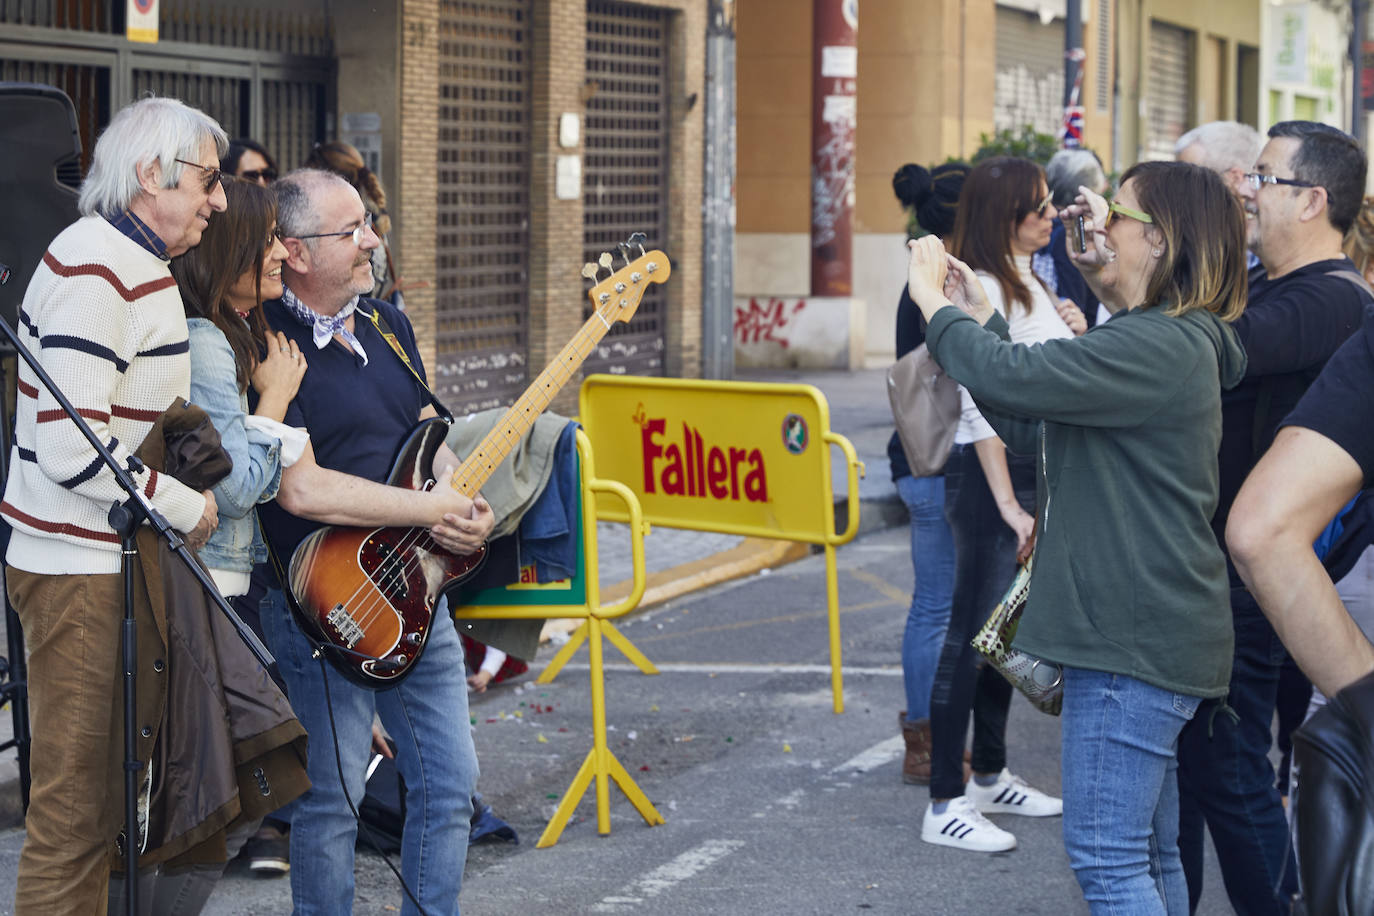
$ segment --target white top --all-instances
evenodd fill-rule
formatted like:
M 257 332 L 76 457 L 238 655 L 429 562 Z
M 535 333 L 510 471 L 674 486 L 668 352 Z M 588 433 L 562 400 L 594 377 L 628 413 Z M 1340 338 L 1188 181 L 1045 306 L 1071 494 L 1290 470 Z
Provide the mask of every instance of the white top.
M 1054 302 L 1044 285 L 1032 272 L 1030 255 L 1013 257 L 1020 278 L 1030 291 L 1031 307 L 1029 314 L 1018 305 L 1009 318 L 1000 283 L 991 275 L 981 271 L 977 273 L 992 307 L 1008 321 L 1011 342 L 1021 344 L 1038 344 L 1048 340 L 1074 337 L 1073 333 L 1057 312 Z M 955 444 L 969 444 L 996 436 L 995 432 L 979 412 L 971 396 L 964 387 L 960 385 L 961 415 L 954 439 Z

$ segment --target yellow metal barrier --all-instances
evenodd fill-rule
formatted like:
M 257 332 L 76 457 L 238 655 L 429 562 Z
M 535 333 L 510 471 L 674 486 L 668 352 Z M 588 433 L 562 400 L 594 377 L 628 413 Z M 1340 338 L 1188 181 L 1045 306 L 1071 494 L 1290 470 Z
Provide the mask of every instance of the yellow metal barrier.
M 581 639 L 589 643 L 593 733 L 593 745 L 536 845 L 542 849 L 555 844 L 589 786 L 595 780 L 597 828 L 601 836 L 610 834 L 609 790 L 612 779 L 650 826 L 665 823 L 663 818 L 607 746 L 602 637 L 608 638 L 633 659 L 636 655 L 656 674 L 656 670 L 609 622 L 633 609 L 643 596 L 645 585 L 643 538 L 648 529 L 633 491 L 619 482 L 596 478 L 591 442 L 583 431 L 577 432 L 577 444 L 581 485 L 582 549 L 580 604 L 557 604 L 467 605 L 455 611 L 455 618 L 512 618 L 585 617 Z M 597 541 L 598 495 L 613 496 L 625 505 L 623 517 L 630 525 L 633 572 L 633 586 L 629 597 L 611 607 L 601 606 Z
M 843 712 L 840 626 L 835 548 L 854 539 L 859 525 L 858 481 L 865 471 L 850 441 L 829 429 L 828 405 L 822 392 L 810 385 L 708 381 L 593 375 L 584 380 L 579 397 L 580 418 L 606 478 L 627 485 L 643 507 L 642 518 L 655 525 L 821 544 L 825 553 L 833 709 Z M 845 460 L 849 512 L 845 531 L 835 532 L 830 448 L 839 448 Z M 599 517 L 638 524 L 633 514 L 608 507 Z

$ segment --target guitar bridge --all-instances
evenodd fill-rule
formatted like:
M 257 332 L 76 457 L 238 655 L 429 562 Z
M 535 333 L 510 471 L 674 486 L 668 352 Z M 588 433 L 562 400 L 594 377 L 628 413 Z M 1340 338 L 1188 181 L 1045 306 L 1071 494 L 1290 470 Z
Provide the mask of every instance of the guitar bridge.
M 364 635 L 364 631 L 342 604 L 337 604 L 326 614 L 326 621 L 335 629 L 344 645 L 348 648 L 353 648 Z

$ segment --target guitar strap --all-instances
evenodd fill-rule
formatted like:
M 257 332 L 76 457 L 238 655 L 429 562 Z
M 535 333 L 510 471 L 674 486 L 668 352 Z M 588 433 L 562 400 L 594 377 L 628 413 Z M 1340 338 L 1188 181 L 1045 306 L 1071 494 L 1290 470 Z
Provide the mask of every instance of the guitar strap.
M 369 312 L 360 308 L 356 309 L 368 317 L 376 329 L 408 369 L 425 392 L 440 417 L 447 423 L 452 424 L 454 419 L 451 413 L 436 396 L 423 377 L 419 374 L 398 338 L 381 315 L 380 310 L 373 306 Z

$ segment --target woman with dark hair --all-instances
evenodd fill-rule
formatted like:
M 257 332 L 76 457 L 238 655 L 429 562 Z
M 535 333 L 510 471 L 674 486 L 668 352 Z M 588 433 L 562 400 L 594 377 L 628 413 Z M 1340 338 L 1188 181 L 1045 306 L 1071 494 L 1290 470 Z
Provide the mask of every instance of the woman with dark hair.
M 1034 525 L 1034 459 L 1027 454 L 1010 456 L 967 392 L 961 388 L 962 412 L 945 474 L 945 514 L 953 534 L 955 566 L 950 618 L 931 693 L 931 801 L 922 821 L 923 841 L 975 851 L 1001 851 L 1015 847 L 1015 837 L 982 816 L 989 813 L 1052 816 L 1062 813 L 1062 802 L 1031 787 L 1006 768 L 1005 730 L 1012 688 L 991 666 L 982 666 L 970 639 L 992 610 L 1014 575 L 1016 554 L 1028 544 Z M 969 173 L 962 190 L 948 248 L 976 269 L 978 279 L 1018 342 L 1033 343 L 1070 337 L 1083 328 L 1082 315 L 1070 304 L 1057 311 L 1054 298 L 1030 269 L 1031 255 L 1048 241 L 1056 215 L 1040 166 L 1026 159 L 999 157 L 982 162 Z M 965 786 L 962 756 L 971 713 L 974 720 L 971 781 Z
M 275 496 L 283 470 L 300 456 L 309 440 L 305 432 L 281 423 L 307 368 L 304 354 L 282 334 L 270 332 L 261 314 L 261 302 L 282 296 L 281 268 L 288 254 L 277 231 L 275 198 L 257 182 L 225 181 L 228 209 L 206 228 L 201 244 L 171 262 L 186 308 L 191 366 L 190 400 L 207 412 L 232 460 L 232 471 L 213 491 L 222 510 L 220 526 L 199 554 L 226 599 L 247 594 L 253 564 L 267 561 L 266 550 L 253 508 Z M 229 837 L 231 858 L 243 843 L 254 872 L 280 873 L 288 867 L 285 848 L 286 823 L 269 818 L 258 833 L 246 828 Z M 201 903 L 174 912 L 198 913 L 223 868 L 205 866 L 184 899 L 199 899 Z M 249 415 L 246 392 L 250 383 L 260 396 L 257 409 Z M 166 893 L 160 884 L 155 894 Z
M 929 322 L 928 343 L 938 362 L 970 391 L 1002 438 L 1017 452 L 1037 455 L 1038 529 L 1029 595 L 1014 643 L 1019 650 L 1063 667 L 1062 753 L 1065 846 L 1092 913 L 1187 913 L 1190 905 L 1178 851 L 1177 745 L 1179 733 L 1204 698 L 1224 696 L 1228 689 L 1233 639 L 1225 561 L 1210 524 L 1219 495 L 1217 455 L 1221 434 L 1220 391 L 1239 382 L 1247 360 L 1230 323 L 1245 305 L 1245 221 L 1239 203 L 1216 172 L 1183 163 L 1146 162 L 1129 169 L 1112 204 L 1087 191 L 1063 216 L 1066 223 L 1083 214 L 1090 234 L 1086 253 L 1069 252 L 1113 317 L 1080 339 L 1053 339 L 1034 347 L 1016 343 L 973 270 L 935 245 L 914 241 L 908 277 L 914 299 Z M 1087 567 L 1074 559 L 1091 553 L 1097 559 Z
M 222 157 L 220 167 L 224 173 L 264 187 L 276 180 L 278 173 L 277 165 L 273 157 L 263 145 L 249 138 L 239 138 L 230 142 L 228 152 Z
M 898 724 L 906 746 L 901 778 L 906 784 L 927 785 L 930 780 L 930 728 L 929 711 L 932 682 L 949 619 L 954 569 L 954 545 L 944 513 L 945 495 L 943 474 L 914 477 L 895 430 L 887 446 L 893 483 L 908 510 L 914 585 L 901 645 L 906 708 L 899 711 Z M 969 166 L 960 162 L 949 162 L 927 169 L 917 164 L 905 164 L 893 177 L 894 194 L 912 217 L 907 230 L 911 239 L 931 234 L 944 239 L 952 230 L 959 197 Z M 896 356 L 899 360 L 924 342 L 925 325 L 904 284 L 896 314 Z

